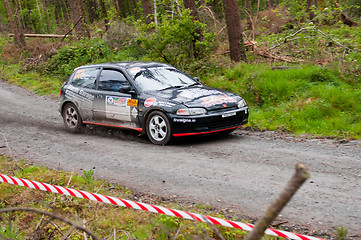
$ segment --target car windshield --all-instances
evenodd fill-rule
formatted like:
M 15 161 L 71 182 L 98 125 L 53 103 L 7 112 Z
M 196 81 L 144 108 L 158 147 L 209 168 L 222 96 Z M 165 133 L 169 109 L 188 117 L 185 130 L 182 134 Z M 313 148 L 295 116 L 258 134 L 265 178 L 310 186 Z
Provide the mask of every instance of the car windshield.
M 173 68 L 165 67 L 155 67 L 153 68 L 145 68 L 139 69 L 134 75 L 134 81 L 137 86 L 143 91 L 165 90 L 166 89 L 186 87 L 190 85 L 196 84 L 198 82 L 193 79 L 177 69 Z

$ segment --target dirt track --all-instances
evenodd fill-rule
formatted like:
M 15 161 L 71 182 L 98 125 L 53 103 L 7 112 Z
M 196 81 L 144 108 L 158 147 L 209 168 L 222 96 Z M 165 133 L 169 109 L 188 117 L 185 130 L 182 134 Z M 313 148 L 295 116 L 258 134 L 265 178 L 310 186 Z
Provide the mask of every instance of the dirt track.
M 115 130 L 105 130 L 101 128 L 88 129 L 85 133 L 75 135 L 66 132 L 57 109 L 57 100 L 38 96 L 18 87 L 12 86 L 0 80 L 0 154 L 10 155 L 16 158 L 23 158 L 36 164 L 69 171 L 84 169 L 88 170 L 95 167 L 97 176 L 148 194 L 154 194 L 173 198 L 177 200 L 204 203 L 256 218 L 262 214 L 272 200 L 281 190 L 294 171 L 295 164 L 300 161 L 306 164 L 310 170 L 311 176 L 281 214 L 280 219 L 287 221 L 289 226 L 296 225 L 308 226 L 316 234 L 333 232 L 333 228 L 343 225 L 354 239 L 361 239 L 361 141 L 342 143 L 330 140 L 309 140 L 281 135 L 270 132 L 256 133 L 245 131 L 237 131 L 229 136 L 184 139 L 171 146 L 155 146 L 146 139 L 132 133 Z

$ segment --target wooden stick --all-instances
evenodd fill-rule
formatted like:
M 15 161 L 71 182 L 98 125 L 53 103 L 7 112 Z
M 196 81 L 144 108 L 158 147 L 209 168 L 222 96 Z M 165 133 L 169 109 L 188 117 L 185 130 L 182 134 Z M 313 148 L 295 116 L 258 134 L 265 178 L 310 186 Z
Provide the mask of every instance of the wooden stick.
M 278 215 L 286 204 L 289 202 L 292 197 L 306 180 L 310 177 L 309 171 L 305 165 L 299 162 L 296 166 L 296 171 L 284 189 L 276 198 L 273 202 L 268 208 L 262 218 L 257 221 L 255 226 L 252 230 L 247 236 L 246 240 L 259 240 L 264 234 L 264 232 L 271 223 Z

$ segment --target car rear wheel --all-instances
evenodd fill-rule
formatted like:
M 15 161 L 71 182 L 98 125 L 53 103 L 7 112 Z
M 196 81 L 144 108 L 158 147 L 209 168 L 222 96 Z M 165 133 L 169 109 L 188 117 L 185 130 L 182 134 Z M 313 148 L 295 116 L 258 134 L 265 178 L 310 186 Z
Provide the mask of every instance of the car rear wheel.
M 82 120 L 78 110 L 74 104 L 73 103 L 70 103 L 66 104 L 63 110 L 63 114 L 62 114 L 64 122 L 65 127 L 71 132 L 77 133 L 75 132 L 80 132 L 84 125 L 82 122 Z
M 172 136 L 171 133 L 171 129 L 169 121 L 166 115 L 163 113 L 159 111 L 154 111 L 148 116 L 146 125 L 147 127 L 147 133 L 148 137 L 152 143 L 159 145 L 164 145 L 168 144 L 171 140 Z

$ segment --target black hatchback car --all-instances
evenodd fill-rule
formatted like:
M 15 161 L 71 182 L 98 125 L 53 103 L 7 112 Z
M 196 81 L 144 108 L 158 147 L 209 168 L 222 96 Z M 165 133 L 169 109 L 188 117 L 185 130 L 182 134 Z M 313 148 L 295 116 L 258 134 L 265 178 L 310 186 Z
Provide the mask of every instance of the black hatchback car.
M 133 129 L 147 135 L 153 144 L 167 144 L 174 137 L 208 134 L 220 132 L 230 132 L 248 122 L 248 108 L 244 99 L 232 93 L 202 85 L 197 79 L 189 76 L 171 65 L 153 62 L 117 62 L 82 66 L 75 69 L 61 89 L 59 106 L 59 110 L 64 120 L 65 127 L 72 132 L 77 132 L 87 124 Z

